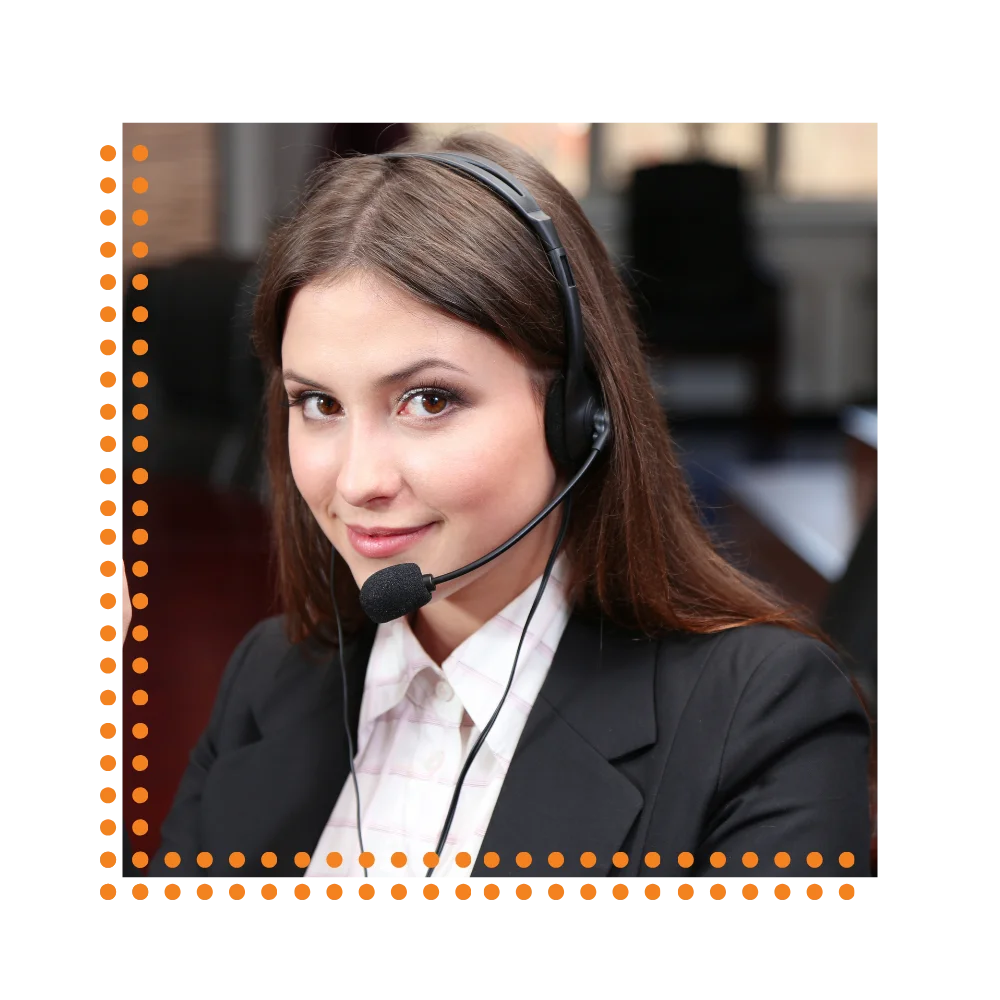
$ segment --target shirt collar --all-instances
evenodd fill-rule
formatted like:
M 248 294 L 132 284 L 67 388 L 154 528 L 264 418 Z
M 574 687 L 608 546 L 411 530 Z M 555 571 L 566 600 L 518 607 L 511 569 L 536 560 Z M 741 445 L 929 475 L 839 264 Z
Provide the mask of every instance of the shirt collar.
M 446 678 L 480 733 L 490 720 L 506 688 L 523 629 L 542 580 L 542 574 L 505 607 L 456 648 L 440 667 L 434 664 L 411 629 L 407 616 L 378 626 L 365 683 L 360 725 L 365 728 L 403 700 L 415 676 L 428 669 Z M 514 679 L 501 711 L 485 740 L 490 750 L 508 764 L 531 707 L 542 684 L 570 614 L 566 593 L 569 564 L 564 552 L 558 556 L 521 646 Z

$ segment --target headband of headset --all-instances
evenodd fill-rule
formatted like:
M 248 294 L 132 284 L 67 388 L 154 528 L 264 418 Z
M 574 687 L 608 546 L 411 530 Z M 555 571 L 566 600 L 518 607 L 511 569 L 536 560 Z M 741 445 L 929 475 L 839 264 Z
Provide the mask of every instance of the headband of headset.
M 586 357 L 581 307 L 573 272 L 553 221 L 538 205 L 533 196 L 518 180 L 496 163 L 479 155 L 442 151 L 434 153 L 414 152 L 393 152 L 373 154 L 385 159 L 420 158 L 441 164 L 480 182 L 508 204 L 535 233 L 545 251 L 558 286 L 564 314 L 566 345 L 566 358 L 562 381 L 553 387 L 546 410 L 546 425 L 550 446 L 559 464 L 567 468 L 575 467 L 586 455 L 595 437 L 595 419 L 599 411 L 605 420 L 599 394 L 585 370 Z

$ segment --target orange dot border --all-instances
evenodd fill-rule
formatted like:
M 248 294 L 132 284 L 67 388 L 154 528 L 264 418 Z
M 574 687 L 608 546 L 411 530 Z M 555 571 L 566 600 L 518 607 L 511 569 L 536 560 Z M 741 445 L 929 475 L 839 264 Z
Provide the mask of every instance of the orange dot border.
M 430 902 L 451 894 L 461 902 L 479 898 L 485 906 L 501 898 L 521 902 L 539 898 L 554 903 L 577 895 L 585 904 L 599 898 L 608 900 L 610 906 L 631 899 L 637 905 L 675 898 L 679 905 L 698 897 L 711 899 L 713 905 L 726 900 L 746 904 L 772 897 L 780 903 L 796 897 L 808 903 L 828 897 L 848 901 L 856 895 L 855 886 L 829 877 L 825 883 L 810 882 L 809 876 L 792 877 L 783 882 L 773 878 L 773 885 L 735 880 L 728 886 L 705 875 L 683 883 L 680 878 L 652 878 L 632 875 L 619 882 L 610 877 L 587 883 L 586 876 L 572 877 L 568 883 L 536 879 L 531 883 L 519 882 L 517 876 L 506 876 L 491 882 L 488 875 L 470 884 L 459 875 L 437 882 L 414 876 L 369 879 L 351 876 L 340 879 L 318 877 L 306 880 L 301 876 L 278 876 L 258 888 L 263 899 L 272 900 L 280 897 L 302 901 L 312 898 L 334 900 L 353 897 L 364 903 L 378 897 L 400 901 L 414 897 Z M 248 894 L 244 883 L 218 880 L 213 884 L 201 882 L 197 876 L 185 876 L 162 887 L 167 899 L 177 899 L 185 890 L 203 901 L 214 898 L 240 900 Z M 143 901 L 150 896 L 150 887 L 141 881 L 130 882 L 132 898 Z M 100 888 L 103 899 L 119 898 L 117 885 L 104 883 Z M 108 868 L 115 864 L 114 852 L 104 852 L 100 862 Z M 150 880 L 154 893 L 163 882 L 158 878 Z M 212 862 L 208 855 L 198 863 L 207 868 Z M 177 859 L 169 866 L 177 867 Z
M 110 885 L 125 869 L 141 871 L 149 865 L 149 821 L 141 804 L 150 798 L 143 785 L 141 773 L 133 769 L 143 742 L 124 728 L 121 706 L 128 692 L 127 679 L 131 676 L 122 647 L 121 623 L 107 622 L 98 598 L 97 665 L 96 684 L 97 756 L 95 808 L 97 817 L 97 900 L 109 903 L 132 902 L 127 881 L 120 881 L 114 893 Z M 109 334 L 100 325 L 101 306 L 113 308 L 120 319 L 122 315 L 122 273 L 127 251 L 123 238 L 122 170 L 126 157 L 118 122 L 114 141 L 97 143 L 97 227 L 103 209 L 113 210 L 119 221 L 117 232 L 97 231 L 96 283 L 97 289 L 97 342 Z M 111 499 L 118 513 L 106 523 L 116 531 L 111 551 L 105 552 L 99 520 L 96 537 L 97 575 L 104 577 L 103 561 L 114 564 L 117 579 L 116 608 L 121 608 L 121 574 L 124 528 L 120 485 L 129 459 L 121 428 L 126 416 L 121 413 L 121 381 L 126 363 L 119 329 L 115 330 L 119 347 L 114 360 L 98 353 L 95 360 L 95 390 L 98 413 L 103 403 L 113 404 L 118 414 L 118 455 L 95 455 L 95 486 L 98 499 Z M 100 196 L 101 178 L 112 176 L 117 181 L 114 194 Z M 134 718 L 128 722 L 145 736 L 148 732 L 148 719 Z M 113 257 L 102 257 L 103 242 L 116 243 L 117 251 Z M 113 289 L 101 287 L 101 274 L 116 274 Z M 114 704 L 104 704 L 100 692 L 110 688 L 115 691 Z M 115 638 L 108 644 L 101 632 L 101 626 L 110 624 Z M 115 857 L 114 873 L 105 866 L 108 857 Z M 103 769 L 109 757 L 117 763 L 109 772 Z M 128 810 L 122 804 L 125 795 L 136 805 Z M 111 591 L 115 584 L 103 585 L 103 591 Z M 114 662 L 114 670 L 108 670 L 107 660 Z M 112 137 L 106 134 L 97 136 L 104 141 Z M 109 723 L 114 726 L 114 736 L 110 735 Z M 108 379 L 108 370 L 117 377 Z

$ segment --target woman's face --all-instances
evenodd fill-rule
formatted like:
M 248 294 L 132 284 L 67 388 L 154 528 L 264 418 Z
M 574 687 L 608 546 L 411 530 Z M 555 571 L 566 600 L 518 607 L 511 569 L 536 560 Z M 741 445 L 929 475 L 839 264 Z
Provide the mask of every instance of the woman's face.
M 282 343 L 283 382 L 291 404 L 288 437 L 292 473 L 299 490 L 323 531 L 347 562 L 359 587 L 377 570 L 397 563 L 416 562 L 424 573 L 443 574 L 472 562 L 506 540 L 536 515 L 553 496 L 558 478 L 545 443 L 543 409 L 533 386 L 532 374 L 511 349 L 492 336 L 428 306 L 376 278 L 352 273 L 331 286 L 307 285 L 293 298 Z M 434 591 L 435 603 L 478 588 L 481 605 L 485 586 L 498 611 L 542 572 L 558 526 L 556 513 L 496 561 Z M 406 533 L 377 538 L 384 531 Z

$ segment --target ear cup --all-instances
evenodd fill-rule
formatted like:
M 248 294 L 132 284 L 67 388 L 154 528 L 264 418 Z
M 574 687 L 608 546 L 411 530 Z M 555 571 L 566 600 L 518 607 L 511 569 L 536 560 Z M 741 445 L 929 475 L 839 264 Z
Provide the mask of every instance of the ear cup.
M 555 463 L 563 472 L 571 474 L 577 471 L 588 455 L 593 442 L 598 414 L 603 412 L 593 388 L 582 398 L 573 412 L 567 413 L 564 375 L 559 375 L 554 380 L 547 393 L 545 411 L 545 429 L 547 445 Z
M 572 471 L 572 458 L 567 447 L 565 417 L 564 379 L 561 374 L 553 380 L 547 393 L 545 409 L 545 431 L 548 448 L 557 466 L 563 471 Z

